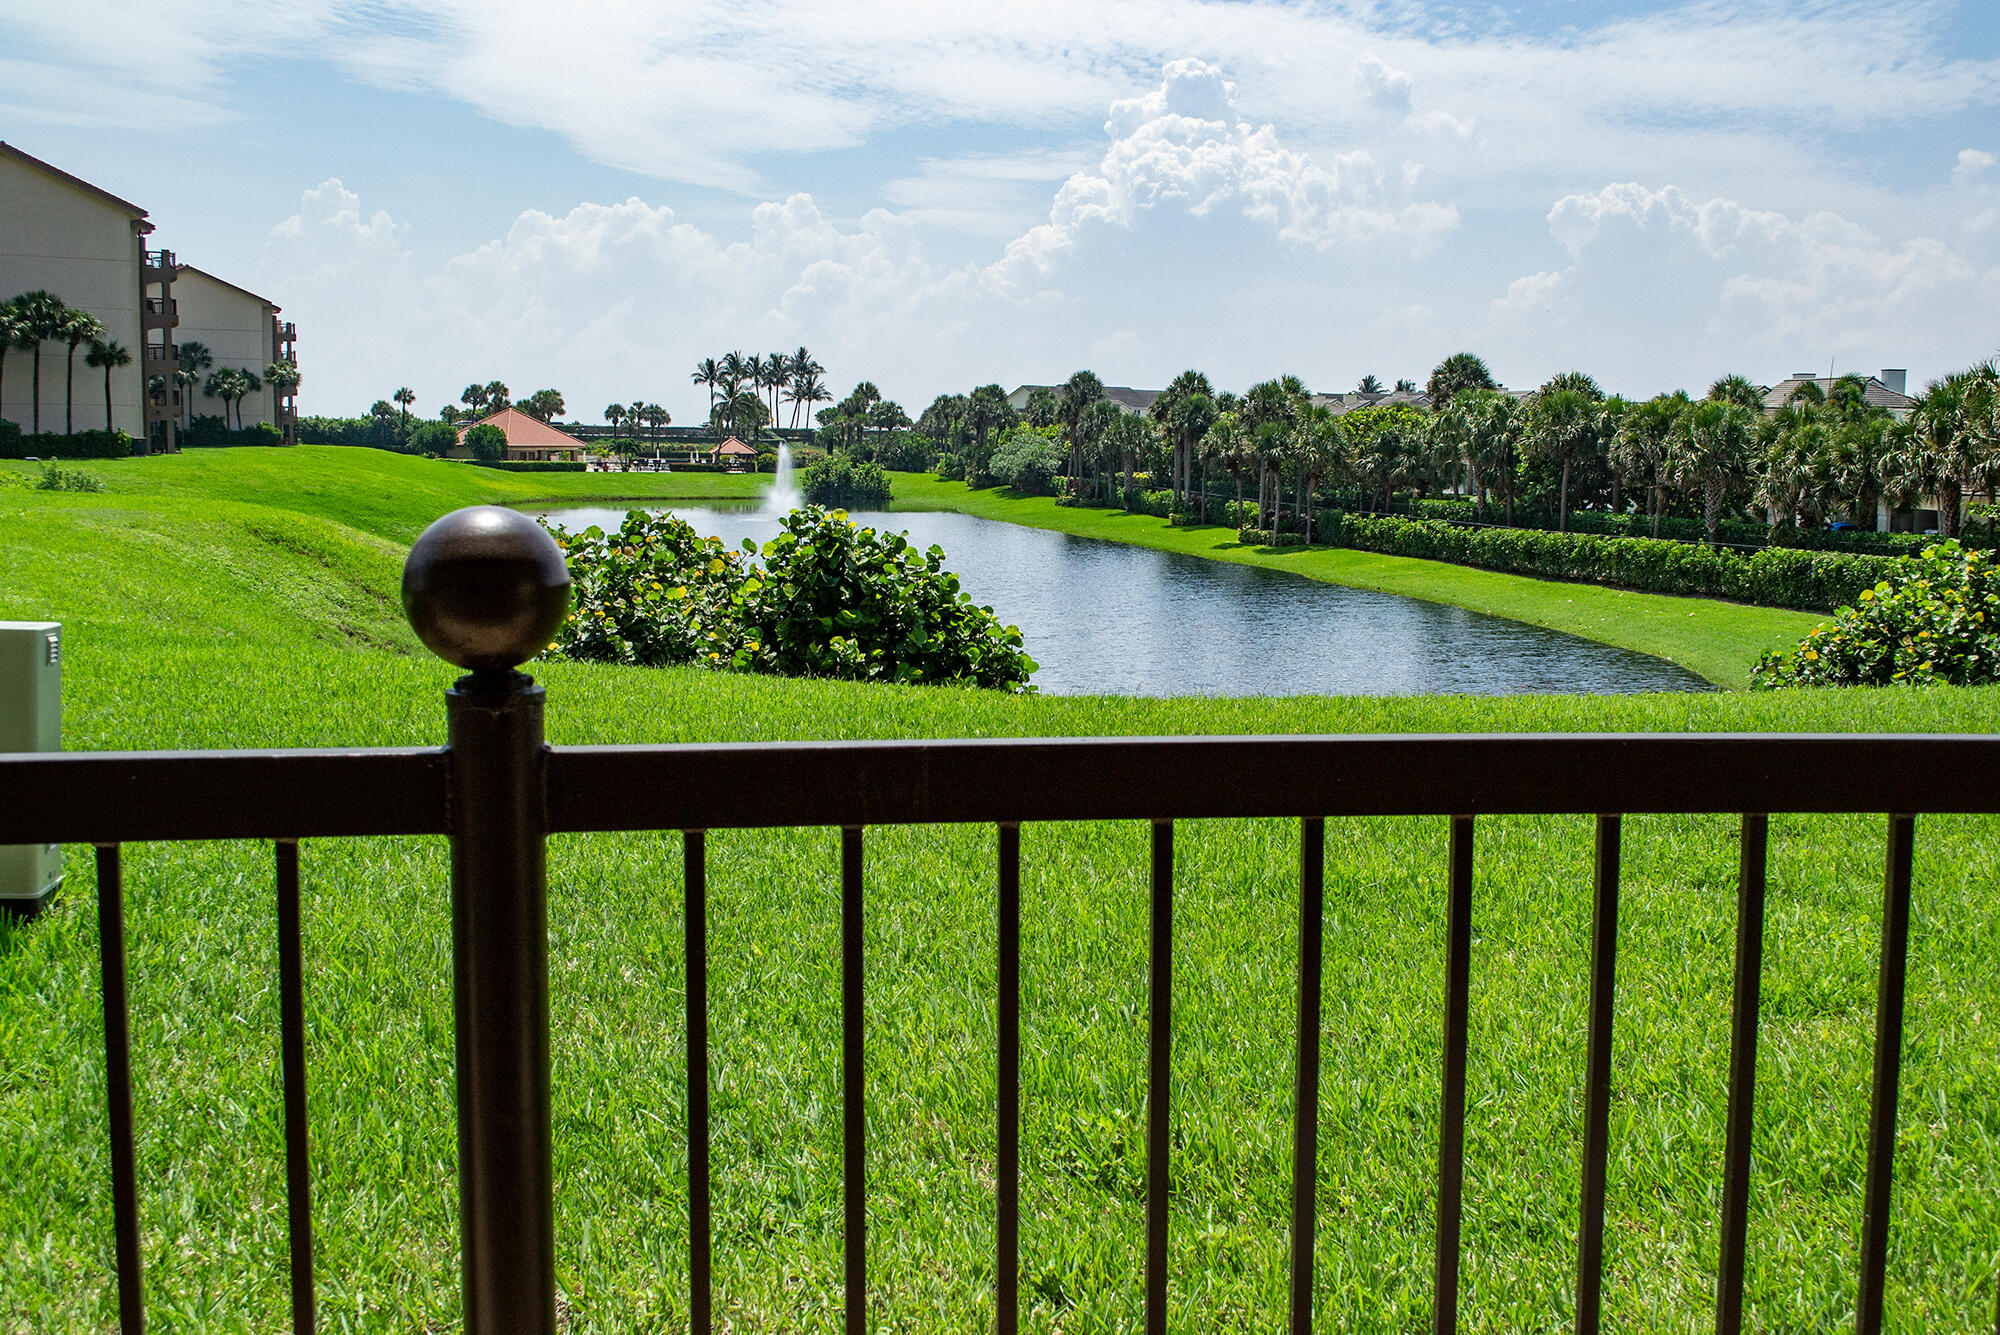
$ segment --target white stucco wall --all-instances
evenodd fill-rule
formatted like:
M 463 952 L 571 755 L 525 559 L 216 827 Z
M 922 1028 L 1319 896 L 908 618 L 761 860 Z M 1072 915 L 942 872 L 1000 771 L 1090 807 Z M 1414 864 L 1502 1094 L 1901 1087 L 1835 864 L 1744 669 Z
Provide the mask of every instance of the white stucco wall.
M 179 325 L 175 332 L 176 344 L 203 343 L 214 358 L 214 365 L 202 373 L 203 383 L 214 370 L 227 366 L 248 370 L 262 379 L 267 366 L 273 361 L 272 318 L 276 309 L 270 302 L 247 294 L 185 264 L 177 272 L 173 292 L 178 305 Z M 267 384 L 241 402 L 240 414 L 243 427 L 276 420 L 274 390 Z M 205 396 L 199 383 L 193 387 L 193 414 L 222 416 L 222 400 Z
M 132 364 L 112 373 L 112 424 L 138 438 L 143 429 L 139 268 L 141 244 L 132 215 L 97 196 L 8 157 L 0 156 L 0 302 L 34 289 L 46 289 L 71 306 L 88 311 L 105 326 L 108 338 L 123 345 L 132 355 Z M 32 431 L 32 353 L 10 349 L 0 370 L 0 415 Z M 43 431 L 64 430 L 66 344 L 50 342 L 41 346 L 40 425 Z M 89 345 L 82 345 L 75 356 L 74 429 L 83 430 L 105 428 L 104 372 L 84 364 Z

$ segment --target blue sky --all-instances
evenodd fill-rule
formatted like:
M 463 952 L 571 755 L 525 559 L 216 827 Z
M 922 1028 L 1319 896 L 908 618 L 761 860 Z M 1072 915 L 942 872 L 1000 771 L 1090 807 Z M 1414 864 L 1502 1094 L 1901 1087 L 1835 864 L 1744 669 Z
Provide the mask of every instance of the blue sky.
M 407 382 L 431 409 L 473 380 L 563 389 L 574 417 L 641 396 L 697 421 L 705 403 L 686 373 L 705 354 L 811 347 L 840 393 L 865 376 L 911 408 L 980 382 L 1054 381 L 1088 365 L 1113 382 L 1155 387 L 1191 364 L 1231 386 L 1290 371 L 1318 389 L 1349 388 L 1363 373 L 1420 378 L 1444 354 L 1471 347 L 1517 386 L 1577 368 L 1630 395 L 1701 385 L 1728 371 L 1770 382 L 1796 369 L 1907 367 L 1919 382 L 2000 350 L 2000 6 L 1943 0 L 1795 3 L 1288 4 L 1209 0 L 1076 0 L 1060 5 L 821 0 L 608 0 L 560 9 L 523 0 L 300 0 L 282 7 L 187 0 L 167 30 L 145 5 L 0 1 L 0 137 L 151 209 L 163 244 L 273 299 L 299 322 L 307 411 L 353 412 Z

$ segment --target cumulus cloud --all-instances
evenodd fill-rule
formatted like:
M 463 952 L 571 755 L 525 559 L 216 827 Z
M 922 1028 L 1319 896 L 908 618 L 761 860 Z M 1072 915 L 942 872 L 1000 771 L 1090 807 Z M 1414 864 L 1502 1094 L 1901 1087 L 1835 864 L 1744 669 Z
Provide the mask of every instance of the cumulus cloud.
M 1266 228 L 1290 245 L 1324 251 L 1337 245 L 1388 243 L 1419 253 L 1432 251 L 1457 224 L 1457 209 L 1448 203 L 1404 198 L 1400 184 L 1392 187 L 1366 150 L 1340 154 L 1327 167 L 1285 145 L 1271 125 L 1253 126 L 1238 113 L 1234 86 L 1217 66 L 1185 57 L 1167 64 L 1160 86 L 1141 96 L 1114 102 L 1105 128 L 1112 140 L 1096 170 L 1070 176 L 1057 193 L 1047 221 L 1012 241 L 1003 260 L 988 271 L 996 283 L 1017 290 L 1051 271 L 1091 229 L 1131 229 L 1152 214 L 1170 210 L 1196 218 L 1231 214 Z
M 1367 101 L 1380 110 L 1398 115 L 1410 113 L 1412 78 L 1408 73 L 1391 67 L 1377 55 L 1371 52 L 1361 57 L 1357 67 L 1357 77 Z
M 1967 147 L 1958 154 L 1951 178 L 1953 186 L 1962 190 L 1986 188 L 1992 181 L 1996 158 L 1989 152 Z
M 1973 239 L 1950 241 L 1924 235 L 1889 237 L 1828 210 L 1791 214 L 1720 198 L 1696 200 L 1670 185 L 1658 189 L 1627 181 L 1560 198 L 1547 215 L 1549 231 L 1571 257 L 1568 267 L 1518 276 L 1491 305 L 1492 329 L 1518 338 L 1527 335 L 1569 348 L 1577 363 L 1604 367 L 1610 377 L 1631 376 L 1648 391 L 1663 386 L 1647 376 L 1644 362 L 1676 357 L 1678 344 L 1706 351 L 1711 364 L 1771 377 L 1797 365 L 1822 365 L 1831 354 L 1866 365 L 1953 364 L 1972 359 L 1983 351 L 1982 313 L 2000 294 L 2000 265 Z

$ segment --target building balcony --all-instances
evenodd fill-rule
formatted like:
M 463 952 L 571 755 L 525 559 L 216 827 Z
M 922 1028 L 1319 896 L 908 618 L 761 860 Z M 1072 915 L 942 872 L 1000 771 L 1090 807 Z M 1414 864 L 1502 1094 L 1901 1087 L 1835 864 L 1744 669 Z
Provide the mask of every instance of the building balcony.
M 142 353 L 142 367 L 145 374 L 169 373 L 177 368 L 177 350 L 173 344 L 149 344 L 144 346 Z
M 142 299 L 142 328 L 172 328 L 178 326 L 178 314 L 177 301 L 170 298 L 146 297 Z

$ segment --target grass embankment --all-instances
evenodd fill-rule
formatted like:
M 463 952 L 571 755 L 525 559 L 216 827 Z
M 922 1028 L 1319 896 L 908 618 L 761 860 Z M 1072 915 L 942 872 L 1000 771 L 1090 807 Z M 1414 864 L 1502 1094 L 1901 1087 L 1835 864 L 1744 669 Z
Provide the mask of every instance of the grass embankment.
M 1431 561 L 1326 547 L 1254 547 L 1239 542 L 1233 529 L 1218 525 L 1175 529 L 1161 518 L 1115 510 L 1058 505 L 1053 498 L 1022 498 L 1006 488 L 975 489 L 919 474 L 893 474 L 895 508 L 956 511 L 997 520 L 1291 572 L 1332 583 L 1421 598 L 1534 624 L 1668 659 L 1726 688 L 1742 688 L 1756 659 L 1765 649 L 1789 649 L 1826 617 L 1816 614 L 1535 579 Z
M 120 490 L 78 497 L 0 488 L 0 617 L 53 616 L 67 623 L 67 740 L 82 748 L 436 743 L 450 669 L 415 650 L 393 593 L 406 535 L 452 504 L 468 471 L 356 452 L 355 523 L 337 522 L 344 496 L 297 450 L 301 480 L 162 495 L 144 460 L 101 469 Z M 308 1037 L 321 1312 L 325 1329 L 447 1329 L 458 1316 L 447 874 L 442 840 L 346 840 L 304 848 Z M 128 852 L 128 923 L 146 1290 L 159 1329 L 272 1329 L 284 1324 L 285 1230 L 270 853 L 260 846 L 158 844 Z M 550 852 L 559 1271 L 579 1332 L 669 1328 L 684 1319 L 685 1204 L 678 837 L 562 837 Z M 741 1330 L 836 1329 L 839 1302 L 838 839 L 817 830 L 710 839 L 718 1313 Z M 872 1276 L 883 1330 L 977 1330 L 990 1320 L 993 834 L 980 828 L 872 832 L 867 926 Z M 1033 826 L 1024 842 L 1024 1298 L 1033 1331 L 1133 1329 L 1140 1306 L 1147 861 L 1143 826 Z M 1993 729 L 2000 691 L 1575 698 L 1254 701 L 1041 699 L 548 663 L 551 739 L 559 743 L 807 737 L 1445 729 Z M 1189 822 L 1178 835 L 1173 1258 L 1174 1330 L 1275 1329 L 1284 1312 L 1296 829 L 1282 822 Z M 1318 1304 L 1328 1329 L 1417 1330 L 1428 1316 L 1446 833 L 1442 820 L 1340 821 L 1329 829 Z M 1464 1321 L 1466 1330 L 1559 1330 L 1569 1324 L 1588 961 L 1590 822 L 1565 818 L 1480 821 L 1473 966 Z M 1728 1036 L 1736 852 L 1729 819 L 1632 817 L 1625 827 L 1606 1316 L 1618 1329 L 1697 1330 L 1710 1305 Z M 1828 1330 L 1850 1319 L 1866 1128 L 1882 830 L 1876 818 L 1774 818 L 1751 1244 L 1751 1328 Z M 1899 1330 L 1987 1329 L 2000 1262 L 2000 1102 L 1994 1074 L 2000 982 L 1990 965 L 2000 821 L 1926 817 L 1920 824 L 1889 1307 Z M 45 919 L 0 938 L 0 1331 L 105 1328 L 114 1318 L 94 902 L 79 882 Z

